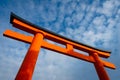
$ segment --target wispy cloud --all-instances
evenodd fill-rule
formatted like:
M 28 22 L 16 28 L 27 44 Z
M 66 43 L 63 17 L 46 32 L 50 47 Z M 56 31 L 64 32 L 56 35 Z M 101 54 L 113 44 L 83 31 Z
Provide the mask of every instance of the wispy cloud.
M 2 0 L 0 4 L 0 36 L 1 36 L 0 41 L 1 45 L 0 46 L 0 63 L 1 61 L 0 68 L 0 78 L 6 80 L 10 80 L 14 79 L 15 76 L 26 53 L 29 46 L 29 45 L 26 44 L 21 42 L 6 38 L 2 36 L 3 32 L 7 29 L 15 30 L 16 31 L 26 34 L 26 33 L 19 30 L 13 28 L 9 23 L 9 16 L 11 11 L 15 12 L 18 15 L 34 23 L 64 36 L 92 46 L 103 49 L 111 50 L 112 52 L 111 57 L 107 60 L 109 60 L 117 65 L 117 69 L 115 71 L 111 70 L 108 70 L 108 74 L 110 75 L 111 80 L 115 80 L 113 79 L 119 80 L 119 76 L 118 75 L 120 74 L 119 69 L 120 69 L 119 60 L 120 56 L 119 52 L 120 52 L 119 48 L 120 44 L 120 38 L 119 34 L 120 30 L 119 26 L 120 24 L 120 1 L 118 0 L 109 0 L 103 1 L 98 0 L 94 1 L 90 0 L 86 0 L 82 1 L 78 0 L 71 1 L 73 0 L 63 0 L 65 1 L 57 0 L 50 0 L 52 1 L 46 0 L 33 0 L 35 1 L 31 0 L 23 1 L 25 0 L 15 1 L 17 0 L 8 1 Z M 98 79 L 98 78 L 92 64 L 79 60 L 69 57 L 50 51 L 42 49 L 40 53 L 35 71 L 33 78 L 35 80 L 41 79 L 52 80 L 77 80 L 81 79 L 86 80 L 88 79 L 93 80 Z M 92 73 L 88 75 L 85 74 L 88 73 Z M 86 75 L 86 77 L 83 76 Z

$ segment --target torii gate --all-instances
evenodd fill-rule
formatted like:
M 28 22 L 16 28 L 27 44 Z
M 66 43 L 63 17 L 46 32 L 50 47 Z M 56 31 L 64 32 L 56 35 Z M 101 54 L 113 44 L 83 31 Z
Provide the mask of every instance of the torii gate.
M 35 66 L 39 52 L 40 48 L 43 48 L 51 50 L 69 56 L 79 59 L 81 59 L 85 61 L 93 63 L 95 67 L 97 73 L 100 80 L 110 80 L 110 79 L 107 73 L 104 68 L 105 67 L 107 67 L 113 69 L 117 68 L 115 66 L 115 65 L 109 62 L 105 61 L 101 59 L 100 58 L 100 57 L 107 58 L 110 56 L 110 52 L 109 51 L 105 51 L 89 46 L 67 38 L 62 36 L 49 31 L 31 23 L 21 18 L 13 13 L 11 13 L 10 23 L 15 27 L 22 30 L 32 34 L 35 36 L 27 36 L 23 34 L 18 33 L 11 30 L 6 30 L 3 35 L 17 40 L 31 44 L 21 66 L 15 79 L 16 80 L 32 80 L 32 76 L 34 71 Z M 67 46 L 64 48 L 62 47 L 48 42 L 43 39 L 47 39 L 58 43 Z M 85 55 L 78 52 L 74 51 L 74 49 L 77 49 L 88 53 L 90 55 Z

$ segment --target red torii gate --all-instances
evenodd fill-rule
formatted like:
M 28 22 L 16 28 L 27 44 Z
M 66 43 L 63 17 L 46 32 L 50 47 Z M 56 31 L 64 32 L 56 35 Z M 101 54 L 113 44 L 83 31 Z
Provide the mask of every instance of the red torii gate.
M 85 60 L 85 61 L 93 63 L 95 67 L 97 73 L 100 80 L 110 80 L 110 79 L 107 73 L 104 68 L 105 67 L 107 67 L 113 69 L 117 68 L 115 66 L 115 65 L 109 62 L 105 61 L 101 59 L 100 58 L 100 57 L 107 58 L 110 56 L 110 52 L 109 51 L 105 51 L 89 46 L 78 42 L 67 38 L 62 36 L 49 31 L 31 23 L 21 18 L 13 13 L 11 13 L 10 23 L 15 27 L 22 30 L 32 34 L 35 36 L 27 36 L 23 34 L 18 33 L 11 30 L 6 30 L 3 35 L 17 40 L 31 44 L 21 66 L 15 79 L 16 80 L 32 80 L 32 77 L 34 70 L 38 55 L 40 48 L 43 48 L 51 50 L 66 55 L 79 59 Z M 43 39 L 47 39 L 58 43 L 67 46 L 64 48 L 62 47 L 48 42 Z M 77 49 L 88 53 L 90 55 L 85 55 L 78 52 L 74 51 L 74 49 Z

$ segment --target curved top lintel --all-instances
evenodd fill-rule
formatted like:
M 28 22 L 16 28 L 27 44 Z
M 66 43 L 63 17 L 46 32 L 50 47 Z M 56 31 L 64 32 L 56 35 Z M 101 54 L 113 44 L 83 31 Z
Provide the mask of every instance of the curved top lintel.
M 101 52 L 108 54 L 109 53 L 110 54 L 112 52 L 103 50 L 87 45 L 79 42 L 65 37 L 61 35 L 55 33 L 44 28 L 40 26 L 34 24 L 22 18 L 11 12 L 10 21 L 11 24 L 13 24 L 13 20 L 15 19 L 19 20 L 24 23 L 29 25 L 37 29 L 41 30 L 45 32 L 56 36 L 69 41 L 72 42 L 73 42 L 80 45 L 85 46 L 87 47 L 98 51 Z

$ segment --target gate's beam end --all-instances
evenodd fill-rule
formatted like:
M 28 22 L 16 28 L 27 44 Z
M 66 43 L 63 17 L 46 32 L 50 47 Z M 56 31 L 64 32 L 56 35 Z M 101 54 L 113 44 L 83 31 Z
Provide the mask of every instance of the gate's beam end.
M 33 37 L 31 36 L 27 36 L 23 34 L 17 33 L 19 32 L 15 32 L 11 30 L 7 30 L 3 33 L 3 37 L 4 36 L 17 40 L 27 43 L 31 43 L 33 39 Z

